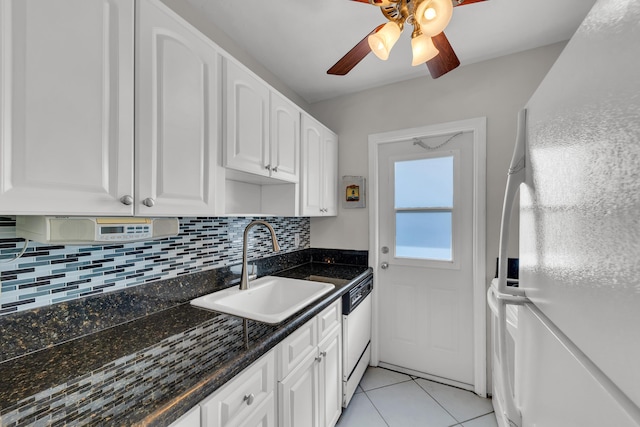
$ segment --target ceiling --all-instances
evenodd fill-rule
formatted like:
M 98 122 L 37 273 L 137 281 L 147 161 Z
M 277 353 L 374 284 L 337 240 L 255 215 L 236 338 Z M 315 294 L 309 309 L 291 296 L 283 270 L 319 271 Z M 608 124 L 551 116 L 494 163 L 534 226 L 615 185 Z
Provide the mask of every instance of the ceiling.
M 254 0 L 231 1 L 185 0 L 198 10 L 205 18 L 227 34 L 243 49 L 263 66 L 281 79 L 285 84 L 308 102 L 312 103 L 416 77 L 430 78 L 427 67 L 423 65 L 412 67 L 410 43 L 411 26 L 407 26 L 387 61 L 381 61 L 371 53 L 346 76 L 327 75 L 326 70 L 378 25 L 386 21 L 378 7 L 349 0 L 282 0 L 276 1 Z M 456 7 L 451 21 L 445 32 L 463 66 L 477 62 L 550 44 L 569 39 L 593 5 L 595 0 L 490 0 L 483 2 Z

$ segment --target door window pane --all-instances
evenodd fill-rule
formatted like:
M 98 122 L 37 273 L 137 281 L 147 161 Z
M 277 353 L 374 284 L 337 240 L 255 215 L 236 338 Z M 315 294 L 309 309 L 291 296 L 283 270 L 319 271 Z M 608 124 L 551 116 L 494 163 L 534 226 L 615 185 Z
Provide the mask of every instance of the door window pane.
M 415 258 L 452 261 L 452 216 L 451 212 L 396 212 L 396 256 L 404 258 Z
M 395 209 L 408 208 L 431 207 L 453 207 L 453 156 L 404 161 L 395 162 Z
M 396 236 L 396 247 L 395 256 L 401 258 L 425 259 L 443 261 L 453 261 L 452 240 L 452 220 L 454 188 L 454 156 L 447 156 L 414 160 L 396 161 L 394 171 L 394 185 Z

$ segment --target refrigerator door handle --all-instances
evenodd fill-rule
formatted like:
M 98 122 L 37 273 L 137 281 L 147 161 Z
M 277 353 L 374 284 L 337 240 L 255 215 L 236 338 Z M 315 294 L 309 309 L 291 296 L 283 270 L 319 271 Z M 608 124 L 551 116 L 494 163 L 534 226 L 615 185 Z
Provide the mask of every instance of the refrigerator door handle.
M 509 169 L 508 174 L 503 207 L 500 234 L 499 257 L 498 284 L 498 290 L 499 294 L 504 294 L 520 296 L 525 296 L 524 290 L 520 288 L 507 288 L 507 253 L 509 237 L 509 227 L 511 220 L 512 207 L 519 189 L 521 183 L 525 182 L 525 164 L 526 130 L 526 109 L 522 109 L 518 114 L 517 133 L 516 141 L 513 155 Z
M 522 417 L 521 412 L 517 407 L 515 401 L 515 394 L 512 385 L 513 384 L 508 367 L 506 339 L 507 328 L 506 321 L 506 304 L 516 304 L 520 305 L 526 303 L 526 298 L 505 295 L 501 299 L 499 291 L 495 290 L 494 286 L 490 286 L 487 293 L 488 304 L 491 310 L 497 318 L 497 329 L 498 355 L 500 362 L 500 386 L 503 391 L 505 404 L 504 409 L 505 414 L 509 422 L 510 426 L 520 427 L 522 424 Z

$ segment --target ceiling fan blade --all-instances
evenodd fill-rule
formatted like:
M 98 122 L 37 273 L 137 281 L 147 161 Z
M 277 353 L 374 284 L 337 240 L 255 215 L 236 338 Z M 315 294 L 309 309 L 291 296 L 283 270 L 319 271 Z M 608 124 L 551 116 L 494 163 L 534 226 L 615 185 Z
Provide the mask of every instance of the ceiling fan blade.
M 439 54 L 432 59 L 426 62 L 428 68 L 432 78 L 436 79 L 458 67 L 461 64 L 453 49 L 443 31 L 432 38 L 435 47 L 439 50 Z
M 327 71 L 327 74 L 338 75 L 345 75 L 350 71 L 371 52 L 368 42 L 368 36 L 377 33 L 385 24 L 381 24 L 372 31 L 366 36 L 335 64 Z
M 475 3 L 485 1 L 487 0 L 461 0 L 463 1 L 457 0 L 453 0 L 453 3 L 454 7 L 457 6 L 461 6 Z M 365 2 L 367 0 L 353 0 L 356 1 L 361 1 Z

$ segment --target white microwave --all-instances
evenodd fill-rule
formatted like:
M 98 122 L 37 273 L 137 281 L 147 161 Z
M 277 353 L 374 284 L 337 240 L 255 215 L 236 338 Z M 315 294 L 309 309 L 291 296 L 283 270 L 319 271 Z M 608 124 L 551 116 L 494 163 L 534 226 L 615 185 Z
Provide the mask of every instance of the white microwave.
M 77 245 L 116 244 L 148 240 L 176 236 L 179 231 L 179 223 L 177 218 L 108 217 L 79 217 L 57 216 L 16 216 L 16 236 L 41 243 L 52 244 Z

